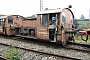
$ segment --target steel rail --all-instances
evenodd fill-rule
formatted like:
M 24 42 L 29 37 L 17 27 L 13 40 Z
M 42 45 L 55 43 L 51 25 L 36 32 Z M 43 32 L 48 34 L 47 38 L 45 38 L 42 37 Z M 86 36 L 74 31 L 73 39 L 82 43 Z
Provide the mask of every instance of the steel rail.
M 90 48 L 90 44 L 87 44 L 75 42 L 67 42 L 68 44 L 79 45 L 83 46 L 88 47 Z
M 67 49 L 69 49 L 81 51 L 90 53 L 90 50 L 77 48 L 72 47 L 74 48 L 70 47 L 66 46 L 68 45 L 62 46 L 61 44 L 61 47 L 63 47 Z M 83 46 L 90 47 L 90 45 L 86 44 L 74 43 L 69 42 L 69 46 L 70 44 Z M 25 41 L 26 41 L 26 40 L 25 39 Z
M 64 46 L 64 48 L 69 49 L 80 51 L 81 51 L 85 52 L 90 53 L 90 50 L 84 49 L 80 49 L 72 47 L 66 46 Z
M 20 49 L 21 49 L 34 52 L 36 53 L 47 54 L 45 55 L 50 55 L 58 57 L 60 57 L 68 59 L 79 60 L 83 60 L 79 58 L 75 58 L 66 56 L 56 54 L 45 52 L 36 50 L 25 48 L 20 47 L 16 46 L 14 47 Z M 2 45 L 8 46 L 12 47 L 12 45 L 4 44 L 5 43 L 0 43 Z

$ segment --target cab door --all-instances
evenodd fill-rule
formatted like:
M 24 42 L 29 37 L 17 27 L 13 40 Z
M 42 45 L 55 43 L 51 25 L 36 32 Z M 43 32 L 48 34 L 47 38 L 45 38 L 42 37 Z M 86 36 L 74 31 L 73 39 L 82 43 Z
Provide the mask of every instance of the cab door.
M 60 32 L 62 31 L 59 31 L 60 23 L 60 13 L 50 13 L 49 16 L 49 38 L 51 42 L 56 42 L 61 40 L 61 33 Z

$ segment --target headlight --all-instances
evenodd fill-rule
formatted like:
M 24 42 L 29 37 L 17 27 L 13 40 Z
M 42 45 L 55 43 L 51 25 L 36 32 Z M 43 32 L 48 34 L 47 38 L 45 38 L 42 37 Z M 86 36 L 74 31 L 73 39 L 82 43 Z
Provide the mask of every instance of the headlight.
M 4 20 L 5 19 L 1 20 L 4 21 Z
M 61 24 L 61 29 L 65 28 L 64 27 L 64 24 Z
M 11 28 L 13 25 L 10 25 Z
M 64 28 L 64 23 L 62 25 Z

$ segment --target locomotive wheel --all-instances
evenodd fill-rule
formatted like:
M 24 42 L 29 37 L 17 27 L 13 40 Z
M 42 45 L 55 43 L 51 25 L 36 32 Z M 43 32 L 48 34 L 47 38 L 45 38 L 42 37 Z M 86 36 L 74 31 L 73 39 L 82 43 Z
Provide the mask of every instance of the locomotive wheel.
M 84 34 L 81 34 L 81 38 L 82 40 L 87 42 L 88 38 L 88 35 Z
M 35 31 L 34 33 L 34 30 L 31 30 L 31 35 L 34 35 Z

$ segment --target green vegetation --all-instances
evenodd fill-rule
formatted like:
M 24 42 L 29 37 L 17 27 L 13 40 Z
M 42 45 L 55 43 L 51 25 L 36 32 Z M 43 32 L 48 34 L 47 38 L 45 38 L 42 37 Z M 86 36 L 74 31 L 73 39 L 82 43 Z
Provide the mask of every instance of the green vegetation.
M 7 15 L 1 14 L 0 15 L 1 16 L 5 16 Z
M 85 19 L 83 20 L 77 20 L 76 22 L 78 27 L 76 28 L 78 29 L 82 29 L 80 30 L 84 29 L 88 29 L 89 25 L 87 24 L 89 24 L 89 20 Z M 88 38 L 87 42 L 86 42 L 81 39 L 81 36 L 78 32 L 74 38 L 76 43 L 77 42 L 81 42 L 86 43 L 90 43 L 90 36 L 88 36 Z M 87 37 L 83 36 L 84 39 Z
M 77 24 L 79 24 L 78 27 L 78 29 L 88 29 L 88 24 L 87 26 L 88 22 L 89 21 L 84 21 L 86 20 L 82 21 L 77 21 Z
M 88 38 L 87 42 L 86 42 L 82 40 L 80 35 L 74 37 L 76 43 L 77 42 L 88 43 L 90 43 L 90 35 Z M 84 37 L 83 37 L 84 39 L 86 38 Z
M 80 21 L 79 19 L 77 22 L 79 24 L 86 24 L 90 21 L 82 20 Z
M 89 23 L 89 19 L 75 19 L 75 24 L 78 30 L 79 29 L 86 29 L 90 26 L 88 25 Z
M 36 18 L 36 15 L 34 14 L 32 15 L 25 18 Z
M 20 60 L 20 51 L 14 48 L 16 47 L 12 46 L 11 48 L 7 50 L 3 53 L 3 57 L 7 58 L 11 60 Z

